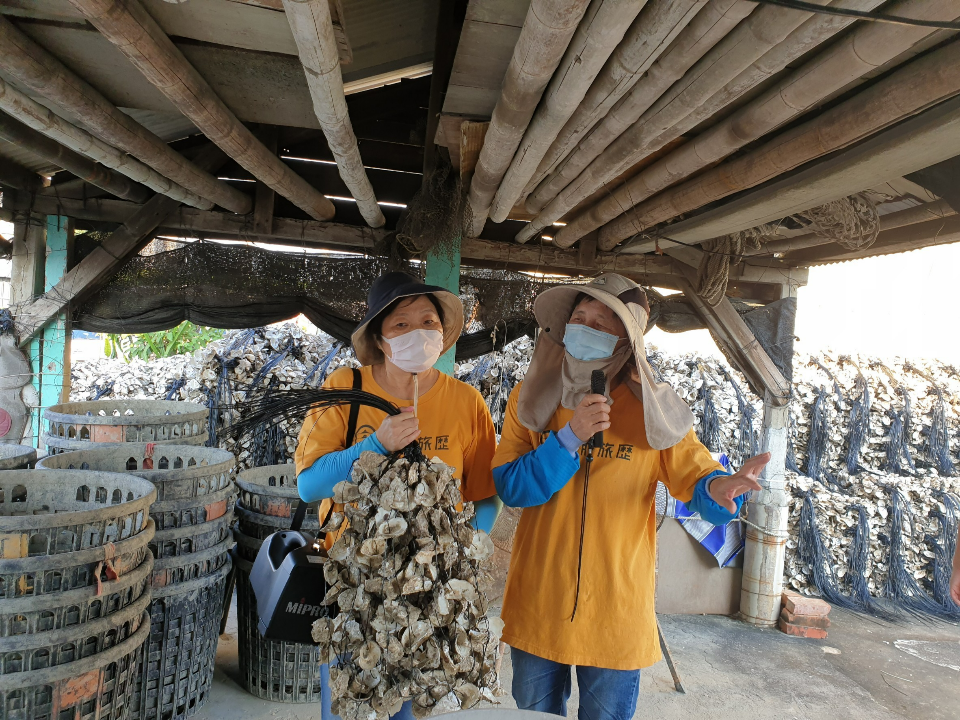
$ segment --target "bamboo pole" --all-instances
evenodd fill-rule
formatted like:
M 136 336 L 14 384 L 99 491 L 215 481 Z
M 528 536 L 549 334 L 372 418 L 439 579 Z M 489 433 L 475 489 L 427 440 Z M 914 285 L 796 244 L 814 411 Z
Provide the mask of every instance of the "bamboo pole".
M 733 33 L 738 38 L 737 28 L 755 9 L 757 5 L 746 0 L 712 0 L 709 4 L 697 15 L 664 54 L 635 85 L 630 92 L 624 95 L 567 156 L 550 175 L 545 178 L 526 200 L 526 209 L 531 212 L 543 212 L 566 186 L 575 180 L 613 142 L 636 123 L 663 97 L 674 88 L 682 87 L 685 77 L 704 67 L 711 67 L 728 44 L 724 39 Z M 519 234 L 517 240 L 523 242 L 551 223 L 538 224 L 537 229 Z
M 132 155 L 161 174 L 201 197 L 233 212 L 244 214 L 252 210 L 252 202 L 248 196 L 201 170 L 144 127 L 118 109 L 101 94 L 18 29 L 5 17 L 0 14 L 0 69 L 24 88 L 46 98 L 75 118 L 100 139 Z
M 810 161 L 859 141 L 934 104 L 960 93 L 960 43 L 955 42 L 911 62 L 863 92 L 813 119 L 773 139 L 753 152 L 719 166 L 638 205 L 629 214 L 631 228 L 647 228 L 773 178 Z M 625 228 L 617 223 L 603 227 L 601 234 L 601 246 L 606 247 L 617 244 L 615 239 Z M 675 243 L 661 238 L 660 247 L 669 247 Z
M 351 123 L 344 93 L 337 43 L 334 35 L 328 0 L 283 0 L 284 9 L 296 42 L 317 117 L 337 165 L 341 177 L 357 203 L 359 211 L 370 227 L 382 227 L 385 221 L 366 173 Z
M 709 0 L 651 0 L 644 7 L 602 69 L 579 105 L 553 141 L 521 194 L 519 201 L 523 202 L 538 185 L 583 138 L 590 129 L 635 85 L 704 7 Z
M 144 187 L 132 182 L 127 178 L 85 157 L 36 131 L 4 113 L 0 111 L 0 137 L 38 156 L 119 198 L 139 203 L 146 201 L 151 193 Z
M 933 32 L 932 28 L 899 26 L 867 22 L 792 73 L 771 89 L 731 116 L 647 168 L 592 207 L 570 221 L 557 238 L 559 245 L 568 246 L 587 233 L 610 222 L 640 202 L 709 166 L 781 126 L 873 69 L 890 61 Z M 956 0 L 903 0 L 894 8 L 899 14 L 926 19 L 940 19 L 955 15 L 960 5 Z M 817 33 L 821 42 L 840 29 L 837 23 L 825 23 L 823 18 L 813 18 L 807 25 L 817 24 L 824 34 Z M 617 222 L 620 230 L 609 229 L 604 233 L 608 244 L 629 222 L 629 213 Z M 781 68 L 793 59 L 790 54 L 778 52 Z M 637 232 L 632 230 L 623 239 Z
M 801 12 L 783 13 L 781 7 L 764 5 L 743 22 L 669 90 L 636 122 L 616 138 L 553 198 L 536 219 L 523 230 L 518 239 L 531 236 L 566 213 L 605 184 L 733 101 L 784 65 L 835 32 L 836 21 Z M 770 65 L 761 58 L 772 51 Z M 860 0 L 868 5 L 873 0 Z
M 0 108 L 21 122 L 51 139 L 151 189 L 199 209 L 210 210 L 214 204 L 187 190 L 130 156 L 103 142 L 91 134 L 65 120 L 0 79 Z
M 267 149 L 228 108 L 137 0 L 71 0 L 72 4 L 124 54 L 141 72 L 158 89 L 216 145 L 257 178 L 288 199 L 315 219 L 326 220 L 333 217 L 335 210 L 332 203 Z
M 646 0 L 593 0 L 578 27 L 519 145 L 496 193 L 490 213 L 491 220 L 498 223 L 504 221 L 557 134 L 579 105 L 606 61 L 622 39 L 628 27 L 645 5 Z
M 468 229 L 468 237 L 478 237 L 487 218 L 492 200 L 546 87 L 559 63 L 588 5 L 588 0 L 532 0 L 526 18 L 504 78 L 501 93 L 493 112 L 487 134 L 471 184 L 468 197 L 473 216 L 472 227 Z

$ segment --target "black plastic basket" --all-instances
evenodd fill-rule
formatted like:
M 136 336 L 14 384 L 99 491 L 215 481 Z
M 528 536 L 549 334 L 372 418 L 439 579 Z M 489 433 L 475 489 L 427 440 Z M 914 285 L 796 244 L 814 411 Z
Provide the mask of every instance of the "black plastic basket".
M 66 628 L 108 617 L 127 607 L 140 598 L 149 589 L 154 560 L 151 554 L 147 554 L 140 566 L 114 580 L 103 580 L 100 587 L 93 585 L 46 595 L 6 598 L 0 600 L 0 638 L 38 633 Z
M 157 532 L 150 546 L 156 559 L 183 556 L 209 549 L 217 545 L 230 537 L 230 526 L 233 520 L 233 513 L 228 513 L 212 521 L 190 526 L 171 529 Z
M 98 654 L 53 667 L 8 674 L 0 676 L 0 720 L 125 720 L 131 707 L 133 690 L 145 643 L 150 631 L 149 615 L 144 613 L 139 621 L 139 628 L 125 640 Z
M 0 638 L 0 675 L 20 675 L 25 672 L 53 667 L 92 657 L 107 650 L 135 634 L 150 603 L 150 593 L 143 593 L 141 597 L 117 613 L 86 623 L 35 633 Z
M 78 588 L 96 586 L 99 578 L 100 582 L 109 579 L 106 574 L 108 562 L 112 564 L 116 572 L 122 576 L 138 568 L 151 553 L 148 545 L 154 538 L 154 521 L 148 516 L 144 529 L 135 535 L 114 543 L 72 552 L 19 558 L 0 559 L 0 602 L 6 599 L 43 596 L 60 593 Z
M 210 694 L 222 611 L 225 585 L 231 566 L 229 559 L 214 574 L 155 589 L 150 611 L 151 630 L 135 690 L 129 720 L 179 720 L 193 715 L 203 706 Z
M 237 494 L 236 487 L 231 484 L 222 489 L 206 495 L 183 499 L 154 502 L 150 509 L 150 514 L 154 518 L 158 532 L 210 522 L 226 515 L 232 515 Z
M 157 559 L 154 564 L 151 583 L 155 594 L 161 588 L 211 575 L 230 562 L 229 552 L 233 542 L 233 538 L 229 537 L 217 545 L 202 551 L 183 556 L 179 556 Z
M 248 577 L 253 563 L 241 557 L 235 557 L 237 572 L 237 611 L 240 671 L 244 688 L 253 695 L 271 701 L 287 703 L 311 703 L 321 701 L 320 648 L 314 645 L 269 640 L 261 636 L 258 629 L 258 614 L 255 596 Z M 235 531 L 239 552 L 241 547 L 251 549 L 260 542 Z

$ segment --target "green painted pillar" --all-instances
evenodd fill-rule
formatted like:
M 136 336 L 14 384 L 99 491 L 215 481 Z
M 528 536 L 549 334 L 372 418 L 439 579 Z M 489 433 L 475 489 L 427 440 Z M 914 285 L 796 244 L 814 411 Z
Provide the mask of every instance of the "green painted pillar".
M 426 266 L 425 283 L 439 286 L 459 295 L 460 265 L 461 260 L 460 249 L 460 240 L 458 236 L 454 242 L 445 246 L 435 248 L 426 254 Z M 435 365 L 437 369 L 452 376 L 454 372 L 454 365 L 456 348 L 454 347 L 442 356 Z
M 29 347 L 29 357 L 34 377 L 32 382 L 38 393 L 39 405 L 34 411 L 31 420 L 31 435 L 37 447 L 42 433 L 42 414 L 44 409 L 65 401 L 64 393 L 65 381 L 69 379 L 70 328 L 66 313 L 62 313 L 46 325 L 31 341 Z M 46 216 L 46 255 L 44 263 L 44 292 L 51 290 L 67 271 L 68 260 L 72 243 L 72 229 L 69 218 L 61 216 Z

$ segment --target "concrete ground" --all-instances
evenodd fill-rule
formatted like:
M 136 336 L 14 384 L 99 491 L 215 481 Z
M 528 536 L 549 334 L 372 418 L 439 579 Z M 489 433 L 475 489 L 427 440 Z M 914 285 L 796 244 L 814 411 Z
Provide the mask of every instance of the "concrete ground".
M 833 625 L 825 642 L 788 637 L 776 630 L 761 630 L 721 616 L 660 616 L 661 625 L 687 694 L 677 693 L 665 662 L 644 671 L 636 719 L 704 718 L 710 720 L 849 720 L 957 720 L 960 716 L 960 625 L 909 623 L 889 625 L 834 609 L 831 615 Z M 258 700 L 240 688 L 235 608 L 225 635 L 221 636 L 212 695 L 197 720 L 304 720 L 320 718 L 319 705 L 287 705 Z M 511 674 L 509 654 L 503 664 L 503 685 L 509 690 Z M 576 687 L 569 708 L 570 717 L 576 716 Z M 515 708 L 508 693 L 501 707 Z

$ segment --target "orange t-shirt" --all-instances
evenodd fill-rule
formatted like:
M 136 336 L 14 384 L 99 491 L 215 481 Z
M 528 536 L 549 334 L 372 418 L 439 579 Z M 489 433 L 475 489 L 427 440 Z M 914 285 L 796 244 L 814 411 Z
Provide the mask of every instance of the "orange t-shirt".
M 435 456 L 456 469 L 454 475 L 461 480 L 461 490 L 464 500 L 477 501 L 491 497 L 497 493 L 492 478 L 492 459 L 496 450 L 496 433 L 488 408 L 479 392 L 475 388 L 441 372 L 436 384 L 418 400 L 418 412 L 421 432 L 419 443 L 428 459 Z M 350 406 L 344 405 L 322 410 L 312 410 L 307 414 L 300 432 L 295 458 L 297 474 L 311 466 L 320 456 L 345 449 Z M 368 406 L 360 406 L 354 442 L 358 443 L 375 432 L 386 417 L 386 413 Z M 387 400 L 399 407 L 412 407 L 412 399 L 400 399 L 389 394 L 374 381 L 372 365 L 361 368 L 363 390 Z M 345 389 L 353 387 L 353 371 L 343 367 L 330 375 L 324 384 L 325 388 Z M 319 516 L 324 517 L 331 501 L 323 500 Z
M 570 622 L 576 594 L 585 465 L 583 455 L 578 473 L 545 504 L 523 509 L 514 543 L 501 616 L 505 623 L 503 640 L 513 647 L 558 663 L 631 671 L 654 664 L 661 658 L 654 610 L 656 539 L 655 486 L 662 480 L 674 497 L 689 503 L 698 480 L 721 468 L 691 430 L 676 446 L 660 452 L 651 448 L 646 439 L 642 404 L 625 384 L 612 391 L 611 428 L 604 432 L 604 444 L 594 455 L 588 492 L 579 601 L 574 622 Z M 517 413 L 519 386 L 511 394 L 494 468 L 510 462 L 540 446 L 550 431 L 559 431 L 573 416 L 573 411 L 559 407 L 544 433 L 532 432 L 520 424 Z

